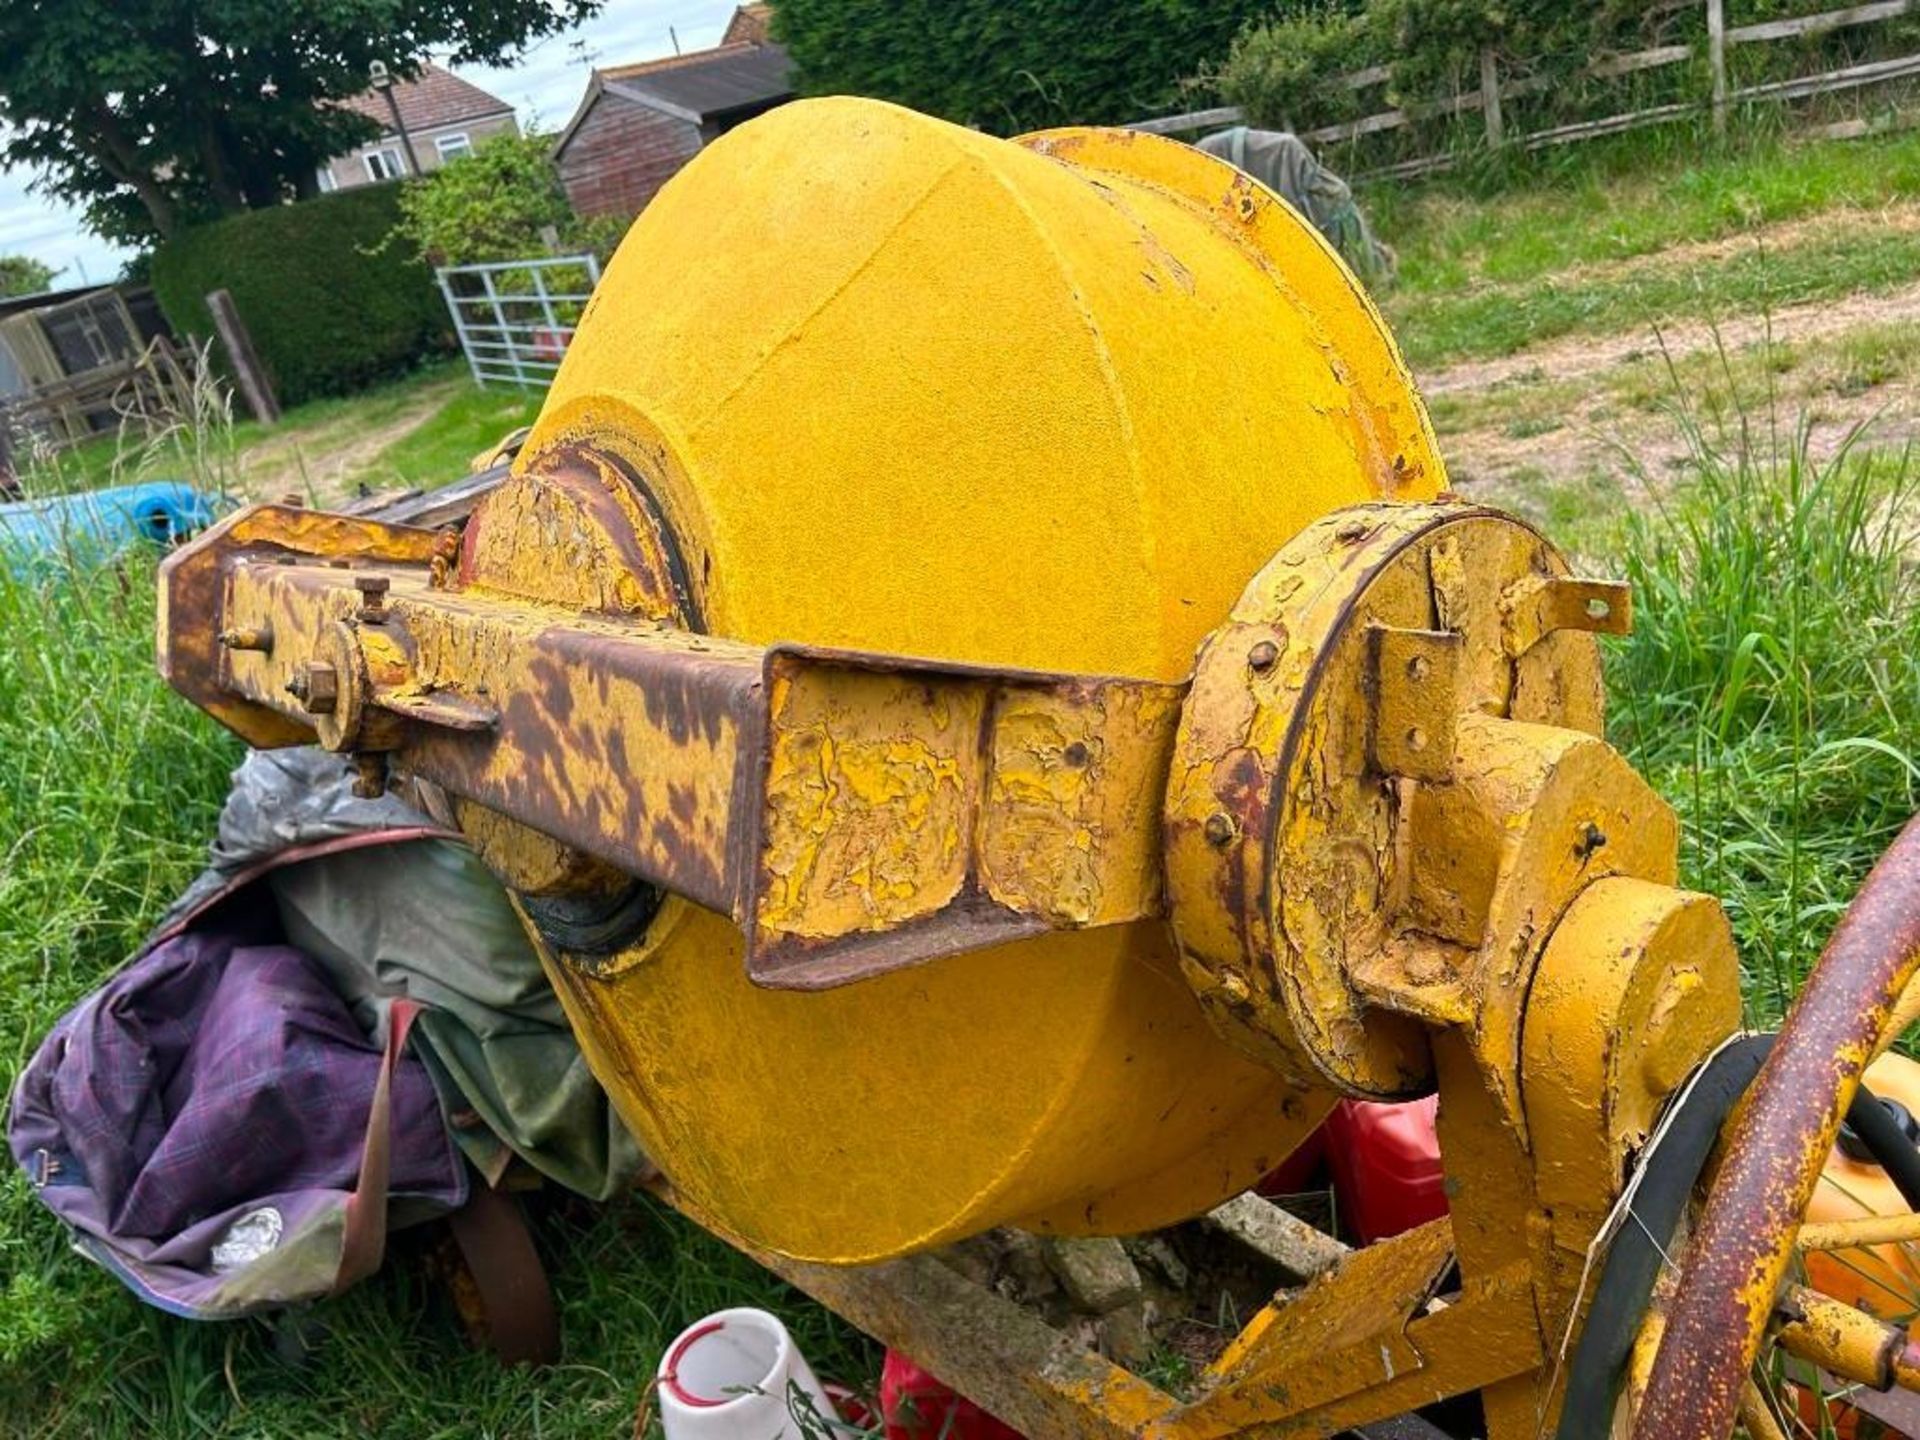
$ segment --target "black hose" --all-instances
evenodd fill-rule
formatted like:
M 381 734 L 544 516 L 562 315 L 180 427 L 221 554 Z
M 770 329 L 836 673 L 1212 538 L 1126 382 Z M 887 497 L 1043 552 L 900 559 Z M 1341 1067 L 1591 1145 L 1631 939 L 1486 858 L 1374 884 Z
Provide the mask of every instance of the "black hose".
M 1862 1084 L 1858 1089 L 1845 1121 L 1898 1190 L 1911 1210 L 1920 1211 L 1920 1149 L 1894 1116 L 1892 1109 Z
M 1639 1185 L 1609 1250 L 1570 1369 L 1555 1440 L 1605 1440 L 1612 1432 L 1615 1397 L 1667 1249 L 1728 1114 L 1752 1081 L 1775 1041 L 1772 1034 L 1739 1039 L 1716 1053 L 1697 1077 L 1658 1143 L 1642 1157 Z

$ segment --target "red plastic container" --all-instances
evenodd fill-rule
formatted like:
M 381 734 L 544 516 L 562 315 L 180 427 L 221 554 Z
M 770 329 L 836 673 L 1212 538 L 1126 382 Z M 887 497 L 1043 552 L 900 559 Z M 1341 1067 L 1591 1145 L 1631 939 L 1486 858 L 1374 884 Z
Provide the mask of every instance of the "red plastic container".
M 1258 1194 L 1270 1198 L 1304 1194 L 1312 1190 L 1326 1188 L 1321 1176 L 1326 1154 L 1326 1126 L 1314 1130 L 1302 1144 L 1254 1187 Z
M 961 1396 L 899 1352 L 889 1348 L 884 1359 L 880 1385 L 882 1418 L 886 1440 L 1026 1440 L 1023 1436 Z
M 1327 1158 L 1332 1174 L 1342 1229 L 1365 1246 L 1445 1215 L 1448 1211 L 1436 1128 L 1438 1097 L 1392 1105 L 1343 1099 L 1334 1109 L 1325 1125 Z

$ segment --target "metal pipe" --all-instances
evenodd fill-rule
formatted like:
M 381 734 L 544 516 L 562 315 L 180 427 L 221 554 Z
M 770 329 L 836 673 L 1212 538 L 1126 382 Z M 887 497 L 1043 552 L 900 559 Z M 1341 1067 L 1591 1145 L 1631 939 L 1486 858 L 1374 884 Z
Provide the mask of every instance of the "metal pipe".
M 1882 1391 L 1893 1388 L 1896 1377 L 1896 1359 L 1906 1344 L 1905 1330 L 1870 1317 L 1851 1305 L 1800 1286 L 1790 1286 L 1779 1305 L 1786 1318 L 1775 1336 L 1783 1350 L 1845 1381 Z
M 1883 855 L 1840 923 L 1792 1010 L 1738 1120 L 1719 1177 L 1705 1205 L 1676 1288 L 1643 1410 L 1635 1419 L 1635 1440 L 1723 1440 L 1733 1426 L 1745 1380 L 1759 1348 L 1808 1203 L 1865 1065 L 1899 1000 L 1920 968 L 1920 817 L 1915 817 Z
M 1895 1215 L 1870 1215 L 1844 1220 L 1809 1223 L 1801 1227 L 1797 1243 L 1802 1252 L 1823 1252 L 1920 1241 L 1920 1213 L 1909 1212 Z

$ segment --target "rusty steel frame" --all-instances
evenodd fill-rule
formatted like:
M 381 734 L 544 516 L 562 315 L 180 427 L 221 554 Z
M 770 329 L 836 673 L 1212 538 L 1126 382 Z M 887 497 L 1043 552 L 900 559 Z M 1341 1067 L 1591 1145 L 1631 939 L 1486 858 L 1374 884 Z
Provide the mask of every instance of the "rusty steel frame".
M 504 812 L 582 852 L 735 918 L 746 932 L 748 969 L 761 984 L 817 989 L 1050 929 L 1121 923 L 1165 910 L 1156 846 L 1160 791 L 1183 686 L 1134 679 L 1007 670 L 795 645 L 753 646 L 637 620 L 562 612 L 475 588 L 454 591 L 436 583 L 434 533 L 270 505 L 244 512 L 166 562 L 167 613 L 194 613 L 194 625 L 161 624 L 162 671 L 172 683 L 255 746 L 311 743 L 381 753 L 452 794 Z M 924 805 L 949 822 L 912 861 L 934 877 L 884 912 L 838 902 L 804 874 L 872 844 L 888 817 L 869 801 L 838 798 L 814 779 L 823 742 L 913 778 L 895 808 Z M 324 665 L 326 708 L 317 714 L 308 687 L 316 654 Z M 1066 787 L 1041 779 L 1042 759 L 1052 760 L 1080 782 Z M 367 610 L 368 576 L 378 576 L 379 611 Z
M 1920 967 L 1920 817 L 1913 818 L 1884 853 L 1829 940 L 1733 1124 L 1719 1172 L 1688 1246 L 1634 1435 L 1640 1440 L 1722 1440 L 1733 1424 L 1744 1382 L 1774 1317 L 1777 1296 L 1793 1254 L 1795 1235 L 1866 1065 Z

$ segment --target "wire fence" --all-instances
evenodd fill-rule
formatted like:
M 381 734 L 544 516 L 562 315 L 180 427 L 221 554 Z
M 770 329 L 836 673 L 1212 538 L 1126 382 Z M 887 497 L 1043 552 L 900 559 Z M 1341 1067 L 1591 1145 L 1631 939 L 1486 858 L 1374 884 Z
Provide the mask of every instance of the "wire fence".
M 475 382 L 483 387 L 491 383 L 544 388 L 552 381 L 601 273 L 598 260 L 592 253 L 438 268 L 436 275 Z

